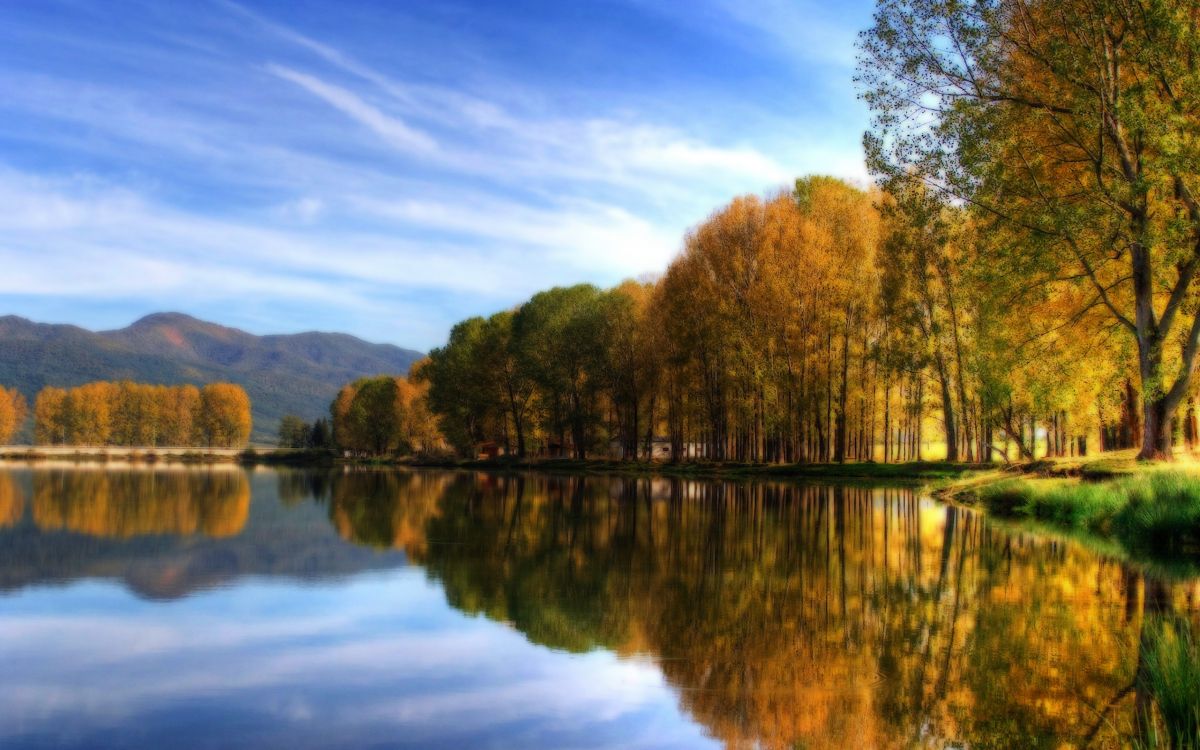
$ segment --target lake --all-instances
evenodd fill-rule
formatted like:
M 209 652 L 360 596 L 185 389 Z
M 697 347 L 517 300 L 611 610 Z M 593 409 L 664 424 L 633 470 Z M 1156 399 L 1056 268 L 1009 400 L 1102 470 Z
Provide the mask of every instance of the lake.
M 11 748 L 443 747 L 683 748 L 704 747 L 1116 747 L 1133 731 L 1140 628 L 1148 616 L 1166 612 L 1197 622 L 1200 586 L 1186 575 L 1167 578 L 1121 561 L 1104 549 L 1031 533 L 932 500 L 913 488 L 393 470 L 283 471 L 233 468 L 116 468 L 39 465 L 0 468 L 0 747 Z

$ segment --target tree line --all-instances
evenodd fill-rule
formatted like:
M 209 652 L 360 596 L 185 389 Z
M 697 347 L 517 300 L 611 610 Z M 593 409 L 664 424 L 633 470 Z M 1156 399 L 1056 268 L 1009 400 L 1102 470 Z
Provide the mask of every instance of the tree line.
M 241 447 L 247 444 L 252 424 L 250 399 L 242 387 L 228 383 L 214 383 L 199 387 L 188 385 L 170 386 L 123 382 L 98 381 L 72 388 L 46 387 L 38 394 L 33 409 L 35 441 L 43 445 L 107 446 Z
M 978 461 L 1032 454 L 1039 435 L 1043 453 L 1064 454 L 1087 450 L 1086 436 L 1117 412 L 1110 398 L 1121 381 L 1115 363 L 1065 331 L 1025 344 L 1022 339 L 1046 320 L 1040 310 L 1010 308 L 993 281 L 987 237 L 969 210 L 940 203 L 928 191 L 863 189 L 830 177 L 799 179 L 792 190 L 763 197 L 745 196 L 718 210 L 686 236 L 682 252 L 656 281 L 628 281 L 608 291 L 587 285 L 543 291 L 515 309 L 455 325 L 445 346 L 433 351 L 413 376 L 428 384 L 429 403 L 447 440 L 465 455 L 492 441 L 516 455 L 657 457 L 656 446 L 675 458 L 766 462 L 893 461 L 931 458 L 928 445 L 938 442 L 934 457 Z
M 1193 21 L 1197 4 L 1003 0 L 961 4 L 914 0 L 880 0 L 872 25 L 860 38 L 857 82 L 874 118 L 864 142 L 875 184 L 867 189 L 823 176 L 804 177 L 786 192 L 737 198 L 687 233 L 680 253 L 661 277 L 604 290 L 588 285 L 542 291 L 513 310 L 461 322 L 414 376 L 429 386 L 429 403 L 447 440 L 464 455 L 494 443 L 512 454 L 659 456 L 739 461 L 950 460 L 990 461 L 1138 446 L 1142 458 L 1163 458 L 1198 441 L 1194 374 L 1200 349 L 1200 312 L 1195 281 L 1200 265 L 1200 143 L 1193 135 L 1200 107 L 1200 29 Z

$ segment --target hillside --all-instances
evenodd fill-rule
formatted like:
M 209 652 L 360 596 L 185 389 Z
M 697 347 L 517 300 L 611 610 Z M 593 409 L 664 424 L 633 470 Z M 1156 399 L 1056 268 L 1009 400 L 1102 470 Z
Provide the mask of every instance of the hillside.
M 273 442 L 281 416 L 292 412 L 310 420 L 327 414 L 328 406 L 341 385 L 361 376 L 385 373 L 405 374 L 421 353 L 390 345 L 372 344 L 345 334 L 312 332 L 289 335 L 258 336 L 177 313 L 158 313 L 143 318 L 124 329 L 94 332 L 76 326 L 40 324 L 15 316 L 0 317 L 0 384 L 18 387 L 31 401 L 42 386 L 72 386 L 95 380 L 130 380 L 165 384 L 228 381 L 244 386 L 253 401 L 255 442 Z

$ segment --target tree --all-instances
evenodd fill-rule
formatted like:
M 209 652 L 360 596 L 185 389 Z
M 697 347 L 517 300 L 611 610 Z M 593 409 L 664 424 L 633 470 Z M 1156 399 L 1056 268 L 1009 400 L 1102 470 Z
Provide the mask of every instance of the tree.
M 168 446 L 187 446 L 199 444 L 201 440 L 198 418 L 201 402 L 201 394 L 199 389 L 192 385 L 167 387 L 162 397 L 159 414 L 161 422 L 158 432 L 160 444 Z
M 1200 343 L 1200 319 L 1191 300 L 1200 261 L 1200 141 L 1192 136 L 1200 96 L 1195 61 L 1200 51 L 1195 2 L 1059 1 L 991 0 L 954 4 L 937 0 L 881 0 L 873 27 L 863 35 L 858 79 L 874 112 L 874 130 L 865 138 L 871 169 L 890 182 L 919 179 L 949 198 L 965 201 L 1003 230 L 1022 237 L 991 260 L 1035 288 L 1084 289 L 1076 314 L 1099 306 L 1134 342 L 1143 413 L 1142 459 L 1171 456 L 1171 418 L 1191 387 Z
M 215 383 L 206 385 L 200 389 L 200 409 L 198 422 L 205 446 L 218 447 L 242 447 L 247 443 L 252 427 L 251 407 L 249 397 L 241 387 L 230 383 Z
M 67 392 L 63 389 L 52 387 L 47 387 L 39 392 L 35 402 L 34 410 L 35 424 L 35 439 L 38 444 L 66 444 L 68 433 L 66 406 Z
M 332 432 L 329 421 L 323 418 L 315 421 L 312 425 L 310 433 L 310 444 L 312 448 L 319 449 L 326 449 L 334 447 Z
M 338 447 L 360 454 L 378 456 L 396 452 L 407 454 L 433 451 L 441 444 L 442 438 L 427 402 L 427 387 L 423 384 L 392 376 L 378 376 L 358 380 L 344 387 L 331 406 L 335 438 Z
M 0 444 L 7 444 L 24 424 L 28 411 L 24 396 L 17 390 L 0 387 Z
M 427 359 L 414 365 L 411 378 L 427 385 L 429 406 L 438 418 L 440 431 L 461 455 L 473 455 L 477 444 L 490 440 L 510 444 L 507 412 L 513 419 L 519 453 L 524 454 L 525 418 L 528 396 L 522 373 L 517 371 L 512 348 L 512 315 L 501 312 L 489 319 L 474 316 L 453 326 L 446 346 L 432 350 Z
M 281 419 L 278 438 L 278 445 L 283 448 L 289 448 L 298 449 L 310 447 L 310 427 L 299 417 L 289 413 Z
M 604 322 L 601 291 L 591 285 L 583 284 L 571 287 L 557 287 L 535 295 L 519 309 L 513 319 L 513 344 L 521 372 L 540 389 L 540 409 L 545 433 L 557 436 L 559 444 L 565 448 L 569 440 L 576 458 L 583 459 L 592 443 L 593 429 L 598 420 L 597 399 L 601 382 L 597 374 L 604 364 L 603 335 Z
M 382 376 L 359 381 L 346 416 L 347 434 L 352 442 L 347 446 L 358 451 L 380 456 L 399 447 L 402 415 L 402 404 L 397 378 Z

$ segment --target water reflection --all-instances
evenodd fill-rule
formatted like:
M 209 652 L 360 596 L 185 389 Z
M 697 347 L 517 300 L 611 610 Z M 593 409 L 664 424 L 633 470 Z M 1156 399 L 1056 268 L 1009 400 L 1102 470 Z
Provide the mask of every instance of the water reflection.
M 0 471 L 0 529 L 15 525 L 22 517 L 24 513 L 25 498 L 10 474 L 6 472 Z
M 201 681 L 215 721 L 228 710 L 259 744 L 308 744 L 691 746 L 710 738 L 728 747 L 1119 747 L 1135 730 L 1135 707 L 1149 698 L 1134 688 L 1144 622 L 1164 615 L 1197 622 L 1197 582 L 1165 582 L 1077 545 L 1011 531 L 964 510 L 935 504 L 909 489 L 363 470 L 346 472 L 258 472 L 228 484 L 208 479 L 165 491 L 157 504 L 132 495 L 178 481 L 161 475 L 149 484 L 120 474 L 69 480 L 59 472 L 13 478 L 0 472 L 0 514 L 11 530 L 0 534 L 0 582 L 13 579 L 15 539 L 51 558 L 57 528 L 76 535 L 115 534 L 108 556 L 58 573 L 67 579 L 106 576 L 122 553 L 146 570 L 176 570 L 188 550 L 173 544 L 132 554 L 140 533 L 174 534 L 208 549 L 206 561 L 235 559 L 222 580 L 246 582 L 204 601 L 208 618 L 237 611 L 265 634 L 234 655 L 206 639 L 160 649 L 151 667 L 126 655 L 111 658 L 108 672 L 141 680 L 160 670 Z M 8 627 L 1 648 L 46 662 L 15 677 L 18 688 L 42 679 L 68 694 L 54 638 L 35 644 Z M 251 687 L 212 685 L 212 674 L 236 663 L 261 674 Z M 419 566 L 429 584 L 403 570 L 375 577 L 318 578 L 334 570 L 394 569 L 406 560 Z M 327 580 L 323 587 L 263 588 L 246 574 Z M 137 609 L 138 627 L 157 626 L 178 613 L 147 605 Z M 163 733 L 190 716 L 196 693 L 184 689 Z M 79 601 L 33 589 L 66 621 Z M 144 718 L 155 701 L 144 696 L 123 710 Z M 0 598 L 0 627 L 21 613 Z M 32 488 L 32 512 L 23 511 L 23 484 Z M 191 563 L 191 578 L 202 579 L 206 563 Z M 30 722 L 16 702 L 7 717 Z M 291 559 L 274 570 L 263 561 Z M 305 709 L 281 715 L 281 704 Z
M 921 499 L 913 490 L 609 479 L 460 477 L 445 487 L 437 504 L 408 494 L 382 476 L 356 478 L 359 517 L 381 520 L 353 538 L 373 545 L 384 541 L 404 516 L 404 529 L 425 528 L 425 535 L 395 535 L 395 540 L 440 583 L 454 607 L 513 625 L 537 644 L 577 652 L 600 647 L 622 654 L 650 654 L 680 693 L 683 707 L 726 745 L 780 747 L 906 746 L 961 741 L 973 746 L 1057 747 L 1064 743 L 1118 744 L 1133 728 L 1133 678 L 1143 617 L 1166 610 L 1195 614 L 1196 584 L 1169 586 L 1072 544 L 1049 541 L 991 526 L 973 513 Z
M 236 535 L 242 530 L 248 516 L 251 493 L 245 473 L 231 468 L 152 470 L 141 468 L 118 469 L 62 469 L 36 472 L 33 476 L 33 520 L 39 528 L 47 531 L 62 530 L 102 537 L 126 537 L 157 534 L 191 535 L 198 534 L 218 538 Z

